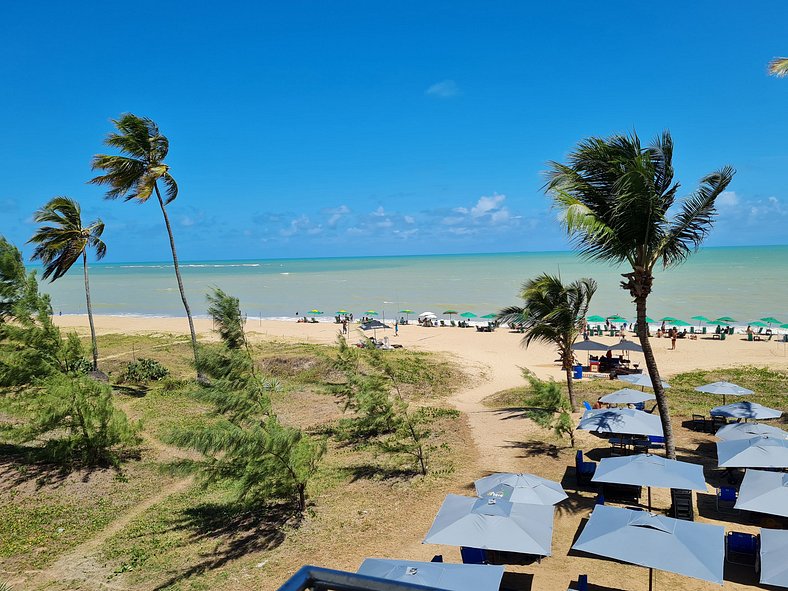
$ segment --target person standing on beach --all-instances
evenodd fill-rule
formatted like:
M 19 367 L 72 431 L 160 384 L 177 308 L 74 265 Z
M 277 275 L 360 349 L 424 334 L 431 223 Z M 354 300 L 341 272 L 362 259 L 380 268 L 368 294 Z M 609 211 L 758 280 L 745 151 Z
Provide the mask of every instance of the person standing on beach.
M 671 346 L 671 350 L 675 350 L 676 348 L 676 343 L 678 330 L 675 327 L 670 330 Z
M 398 323 L 396 320 L 394 325 L 395 333 L 395 337 L 398 336 Z

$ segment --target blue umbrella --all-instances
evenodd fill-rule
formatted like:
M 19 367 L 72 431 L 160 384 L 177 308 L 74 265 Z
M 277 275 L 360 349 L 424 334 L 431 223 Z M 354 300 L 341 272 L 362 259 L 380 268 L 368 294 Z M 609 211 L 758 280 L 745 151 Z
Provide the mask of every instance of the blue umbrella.
M 760 534 L 760 580 L 762 584 L 784 587 L 788 587 L 788 563 L 785 558 L 788 554 L 788 531 L 762 528 Z
M 651 507 L 651 487 L 684 489 L 701 491 L 705 492 L 707 489 L 702 466 L 670 459 L 649 454 L 640 454 L 629 456 L 603 458 L 597 467 L 592 482 L 614 483 L 648 487 L 648 506 Z
M 760 405 L 761 404 L 742 401 L 726 405 L 713 408 L 710 412 L 710 416 L 718 416 L 737 419 L 769 419 L 778 418 L 782 415 L 781 411 Z
M 636 404 L 655 399 L 655 395 L 627 388 L 624 388 L 601 397 L 600 402 L 607 404 Z
M 642 374 L 633 374 L 619 375 L 618 378 L 619 380 L 628 382 L 637 386 L 653 388 L 653 385 L 650 376 L 644 373 Z M 662 381 L 663 388 L 667 389 L 670 388 L 669 383 Z
M 724 468 L 788 468 L 788 440 L 779 438 L 773 438 L 769 436 L 762 436 L 749 439 L 737 439 L 717 442 L 718 466 Z
M 741 484 L 735 508 L 773 515 L 788 517 L 788 474 L 783 473 L 748 469 Z
M 702 523 L 679 520 L 646 512 L 602 505 L 597 505 L 572 549 L 646 567 L 675 573 L 719 584 L 723 583 L 724 549 L 724 527 Z
M 788 432 L 773 426 L 757 423 L 742 422 L 744 423 L 734 423 L 722 426 L 716 433 L 716 437 L 721 440 L 744 439 L 749 439 L 763 435 L 767 435 L 776 438 L 788 439 Z
M 729 382 L 722 381 L 706 384 L 695 388 L 696 391 L 713 394 L 722 395 L 724 405 L 727 394 L 736 396 L 749 395 L 754 393 L 753 391 Z
M 663 436 L 662 424 L 659 417 L 642 411 L 624 408 L 625 409 L 593 409 L 585 412 L 577 429 L 603 433 L 654 436 Z
M 417 584 L 443 591 L 495 591 L 499 589 L 504 570 L 504 566 L 438 563 L 388 559 L 366 558 L 357 572 L 368 576 L 390 580 Z
M 530 474 L 496 473 L 478 480 L 474 483 L 479 497 L 501 498 L 514 503 L 523 503 L 541 505 L 554 505 L 566 499 L 567 495 L 559 483 L 537 476 Z
M 575 342 L 572 346 L 572 350 L 577 351 L 608 351 L 611 347 L 602 343 L 590 340 L 582 340 Z
M 423 543 L 429 543 L 462 546 L 544 556 L 551 555 L 554 507 L 547 505 L 535 505 L 520 503 L 512 503 L 504 500 L 482 499 L 449 494 L 445 499 Z
M 626 351 L 639 352 L 643 352 L 643 347 L 634 341 L 624 340 L 623 339 L 615 345 L 607 348 L 614 350 Z

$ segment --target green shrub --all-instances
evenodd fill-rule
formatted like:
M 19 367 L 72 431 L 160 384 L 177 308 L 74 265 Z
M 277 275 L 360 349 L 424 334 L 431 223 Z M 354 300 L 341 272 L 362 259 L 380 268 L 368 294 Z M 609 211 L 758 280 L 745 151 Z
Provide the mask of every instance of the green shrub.
M 141 383 L 146 383 L 152 381 L 159 381 L 169 375 L 169 370 L 156 360 L 141 358 L 128 363 L 124 371 L 120 377 L 120 382 Z

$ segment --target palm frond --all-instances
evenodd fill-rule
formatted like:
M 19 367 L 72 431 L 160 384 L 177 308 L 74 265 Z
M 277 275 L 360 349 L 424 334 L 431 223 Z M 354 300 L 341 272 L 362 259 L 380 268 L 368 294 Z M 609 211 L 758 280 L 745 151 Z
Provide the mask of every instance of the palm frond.
M 779 77 L 785 77 L 788 73 L 788 58 L 782 57 L 778 57 L 771 60 L 768 65 L 768 74 Z

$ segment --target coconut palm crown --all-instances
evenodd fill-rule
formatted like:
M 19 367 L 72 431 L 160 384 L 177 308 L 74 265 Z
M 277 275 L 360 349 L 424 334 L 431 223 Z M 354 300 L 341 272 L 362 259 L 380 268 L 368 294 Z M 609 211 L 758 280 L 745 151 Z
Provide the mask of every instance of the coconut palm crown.
M 105 227 L 101 219 L 97 219 L 86 226 L 82 225 L 80 204 L 68 197 L 60 196 L 52 199 L 34 214 L 34 222 L 43 224 L 28 242 L 36 245 L 32 256 L 32 260 L 41 260 L 43 267 L 43 278 L 52 282 L 65 275 L 78 259 L 82 257 L 87 309 L 91 333 L 93 353 L 93 371 L 98 370 L 98 352 L 92 313 L 88 275 L 87 254 L 88 249 L 94 249 L 96 260 L 100 260 L 106 255 L 106 246 L 101 237 Z
M 624 274 L 621 287 L 629 292 L 636 304 L 638 332 L 648 370 L 653 383 L 665 434 L 667 455 L 675 458 L 675 448 L 666 397 L 659 378 L 659 373 L 648 338 L 648 326 L 645 320 L 647 298 L 652 292 L 654 267 L 669 268 L 680 264 L 698 249 L 712 227 L 716 214 L 715 201 L 731 182 L 735 171 L 729 165 L 702 178 L 698 189 L 677 203 L 679 184 L 674 179 L 672 138 L 667 130 L 647 146 L 643 146 L 635 133 L 604 138 L 593 137 L 582 141 L 568 157 L 566 164 L 551 162 L 546 190 L 553 197 L 555 206 L 562 214 L 562 221 L 576 248 L 586 258 L 619 264 L 626 263 L 633 271 Z
M 569 398 L 572 409 L 576 409 L 572 376 L 573 351 L 572 346 L 582 329 L 583 322 L 589 308 L 591 300 L 597 288 L 596 282 L 589 278 L 584 278 L 565 285 L 559 277 L 545 273 L 524 283 L 519 296 L 525 301 L 522 308 L 514 306 L 501 310 L 497 316 L 502 322 L 513 321 L 522 324 L 524 329 L 522 344 L 526 347 L 535 342 L 542 342 L 556 346 L 566 375 Z
M 779 77 L 783 77 L 788 76 L 788 58 L 783 57 L 779 57 L 773 59 L 769 62 L 768 69 L 769 74 L 775 76 Z

